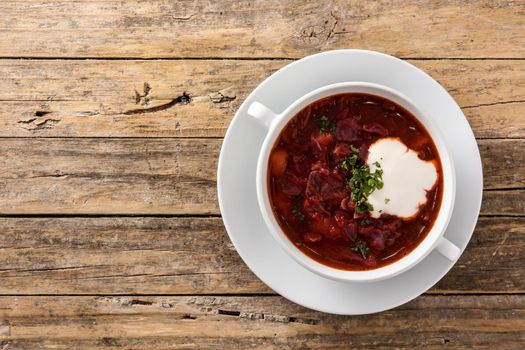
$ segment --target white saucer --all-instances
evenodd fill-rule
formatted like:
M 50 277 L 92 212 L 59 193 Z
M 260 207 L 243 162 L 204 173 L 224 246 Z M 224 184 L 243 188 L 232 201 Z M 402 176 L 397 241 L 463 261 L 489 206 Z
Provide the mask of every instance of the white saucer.
M 225 137 L 221 151 L 218 169 L 218 193 L 221 212 L 229 236 L 243 260 L 260 279 L 276 292 L 296 303 L 312 309 L 329 313 L 350 315 L 373 313 L 396 307 L 413 299 L 426 291 L 441 279 L 454 264 L 434 251 L 415 267 L 391 279 L 372 283 L 352 283 L 338 282 L 323 278 L 303 268 L 285 253 L 269 233 L 261 216 L 256 197 L 255 175 L 258 153 L 266 131 L 245 112 L 252 101 L 259 101 L 276 112 L 281 112 L 295 100 L 308 92 L 325 85 L 348 81 L 358 81 L 378 83 L 395 89 L 411 98 L 432 117 L 443 133 L 454 160 L 457 176 L 457 194 L 454 211 L 445 236 L 463 250 L 470 239 L 480 210 L 482 193 L 482 171 L 480 155 L 473 133 L 463 113 L 450 95 L 438 83 L 425 73 L 408 63 L 388 55 L 362 50 L 337 50 L 306 57 L 279 70 L 258 86 L 242 104 L 231 123 Z

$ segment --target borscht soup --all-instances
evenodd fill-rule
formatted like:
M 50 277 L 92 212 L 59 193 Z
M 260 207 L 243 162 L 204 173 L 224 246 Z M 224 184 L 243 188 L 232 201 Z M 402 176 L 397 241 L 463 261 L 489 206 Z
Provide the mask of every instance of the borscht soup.
M 268 164 L 268 187 L 270 203 L 276 219 L 288 239 L 306 255 L 324 265 L 343 270 L 371 270 L 390 264 L 406 256 L 426 237 L 439 213 L 443 194 L 443 173 L 438 151 L 430 135 L 421 123 L 409 112 L 394 102 L 378 96 L 360 93 L 345 93 L 331 96 L 318 100 L 305 107 L 290 120 L 282 130 L 271 151 Z

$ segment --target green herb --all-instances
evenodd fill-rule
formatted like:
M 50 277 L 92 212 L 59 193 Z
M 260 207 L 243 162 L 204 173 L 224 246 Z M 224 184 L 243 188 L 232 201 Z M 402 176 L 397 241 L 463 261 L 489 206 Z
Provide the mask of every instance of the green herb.
M 334 133 L 336 128 L 336 124 L 326 116 L 322 116 L 316 120 L 320 128 L 320 132 L 322 133 L 327 132 Z
M 342 169 L 349 173 L 350 177 L 348 181 L 348 185 L 351 191 L 351 200 L 356 204 L 356 211 L 359 215 L 373 210 L 373 206 L 367 201 L 368 196 L 377 189 L 381 189 L 383 186 L 382 176 L 383 172 L 379 163 L 377 162 L 374 163 L 375 171 L 371 172 L 370 167 L 366 164 L 362 163 L 359 157 L 359 149 L 351 145 L 351 149 L 355 153 L 347 158 L 338 166 Z
M 367 219 L 365 219 L 361 221 L 361 226 L 368 226 L 369 222 L 369 220 Z
M 385 204 L 387 204 L 391 201 L 390 200 L 389 198 L 385 198 L 384 201 Z
M 365 259 L 367 258 L 369 251 L 369 249 L 364 241 L 358 239 L 355 244 L 355 245 L 352 249 L 352 251 L 354 251 L 358 253 Z
M 373 210 L 373 206 L 367 201 L 368 196 L 374 191 L 383 187 L 382 174 L 383 172 L 377 163 L 375 172 L 371 172 L 369 167 L 366 164 L 358 166 L 352 168 L 352 175 L 348 182 L 351 192 L 351 199 L 356 205 L 356 212 L 360 214 Z
M 353 156 L 348 157 L 339 165 L 341 169 L 348 171 L 357 166 L 357 165 L 359 161 L 359 157 L 357 154 L 351 155 Z
M 293 205 L 292 209 L 291 210 L 292 214 L 300 221 L 304 221 L 305 217 L 305 216 L 301 211 L 297 205 Z
M 294 243 L 298 246 L 302 246 L 302 243 L 297 241 L 297 242 Z

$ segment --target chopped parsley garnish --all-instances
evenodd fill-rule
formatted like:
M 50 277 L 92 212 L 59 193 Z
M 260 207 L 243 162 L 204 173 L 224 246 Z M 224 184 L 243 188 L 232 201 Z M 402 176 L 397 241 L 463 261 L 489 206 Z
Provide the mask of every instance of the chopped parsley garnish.
M 298 206 L 299 205 L 294 205 L 291 210 L 292 214 L 300 221 L 304 221 L 305 220 L 305 216 L 301 211 Z
M 320 132 L 322 133 L 327 132 L 334 133 L 336 128 L 336 124 L 326 116 L 322 116 L 316 120 L 320 128 Z
M 354 251 L 358 253 L 365 259 L 368 257 L 369 249 L 364 241 L 358 239 L 355 244 L 355 245 L 352 249 L 352 251 Z
M 384 201 L 385 204 L 387 204 L 391 201 L 390 200 L 389 198 L 385 198 Z
M 340 168 L 346 171 L 350 170 L 355 167 L 356 167 L 359 161 L 359 156 L 356 154 L 346 158 L 340 165 Z
M 300 221 L 305 221 L 306 217 L 302 210 L 303 197 L 301 196 L 296 196 L 293 203 L 291 207 L 291 212 L 296 219 Z
M 345 159 L 340 165 L 341 169 L 350 172 L 350 178 L 348 181 L 348 185 L 351 191 L 351 199 L 356 205 L 356 211 L 359 215 L 373 210 L 373 206 L 367 201 L 368 196 L 377 189 L 381 189 L 384 185 L 382 178 L 383 171 L 379 163 L 375 161 L 374 165 L 376 168 L 374 172 L 371 172 L 370 167 L 366 164 L 362 163 L 358 155 L 359 150 L 352 146 L 353 155 Z

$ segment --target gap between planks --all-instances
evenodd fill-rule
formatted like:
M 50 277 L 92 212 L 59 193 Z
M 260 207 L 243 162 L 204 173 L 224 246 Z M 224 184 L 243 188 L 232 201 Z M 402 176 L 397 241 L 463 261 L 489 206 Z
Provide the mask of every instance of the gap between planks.
M 263 56 L 255 57 L 239 57 L 233 56 L 229 57 L 215 56 L 204 57 L 192 56 L 168 57 L 142 57 L 138 56 L 134 57 L 130 57 L 110 56 L 111 57 L 97 56 L 69 57 L 41 56 L 0 56 L 0 60 L 54 60 L 58 61 L 63 60 L 90 60 L 113 61 L 119 60 L 130 61 L 157 61 L 161 60 L 166 61 L 197 60 L 205 61 L 206 60 L 226 60 L 249 61 L 274 60 L 285 60 L 294 61 L 311 56 L 306 54 L 306 56 L 290 57 L 267 57 Z M 392 56 L 404 60 L 416 60 L 420 61 L 441 60 L 449 60 L 453 61 L 457 60 L 480 61 L 495 60 L 518 61 L 525 60 L 525 57 L 521 58 L 522 57 L 414 57 Z M 317 53 L 321 53 L 329 51 L 338 51 L 336 50 L 324 50 Z
M 172 136 L 153 136 L 149 137 L 145 136 L 69 136 L 71 137 L 65 136 L 0 136 L 0 139 L 62 139 L 66 140 L 73 139 L 111 139 L 120 140 L 124 139 L 141 140 L 182 140 L 180 139 L 189 140 L 195 139 L 200 140 L 223 140 L 225 136 L 180 136 L 176 137 Z M 500 141 L 511 140 L 513 141 L 518 140 L 525 140 L 525 137 L 475 137 L 476 140 L 483 140 Z
M 0 218 L 29 218 L 27 219 L 36 218 L 191 218 L 222 218 L 222 214 L 79 214 L 75 213 L 51 214 L 22 214 L 24 213 L 16 214 L 4 214 L 0 213 Z M 503 215 L 491 214 L 479 214 L 478 218 L 518 218 L 525 217 L 525 215 L 501 214 Z M 483 190 L 486 191 L 511 191 L 514 189 L 495 189 L 493 190 Z
M 201 293 L 203 294 L 195 293 L 186 294 L 180 293 L 124 293 L 120 294 L 116 293 L 82 293 L 76 294 L 68 293 L 32 294 L 10 293 L 1 293 L 0 297 L 138 297 L 206 297 L 244 297 L 248 298 L 259 297 L 271 297 L 282 296 L 277 293 L 268 292 L 269 293 Z M 444 292 L 434 292 L 430 290 L 420 294 L 423 295 L 432 297 L 451 296 L 484 296 L 525 295 L 525 290 L 521 291 L 484 291 L 460 292 L 456 291 Z

